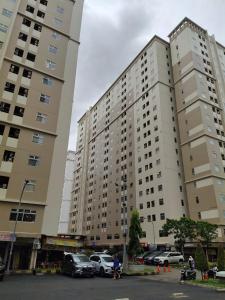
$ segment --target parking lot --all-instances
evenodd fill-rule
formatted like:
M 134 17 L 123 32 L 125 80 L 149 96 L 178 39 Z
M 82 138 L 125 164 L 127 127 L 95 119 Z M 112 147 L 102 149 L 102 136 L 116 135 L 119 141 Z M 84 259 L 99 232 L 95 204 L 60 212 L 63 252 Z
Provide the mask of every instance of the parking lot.
M 38 299 L 59 300 L 75 299 L 84 300 L 115 300 L 119 299 L 134 300 L 147 300 L 152 299 L 157 300 L 185 298 L 196 300 L 202 299 L 213 300 L 224 300 L 224 294 L 220 294 L 213 290 L 185 285 L 181 285 L 178 283 L 165 282 L 158 280 L 151 280 L 151 277 L 128 277 L 118 280 L 114 280 L 111 278 L 103 278 L 99 277 L 91 278 L 72 278 L 67 276 L 57 275 L 45 275 L 41 276 L 23 275 L 6 277 L 4 281 L 0 283 L 0 299 L 9 300 L 40 300 Z

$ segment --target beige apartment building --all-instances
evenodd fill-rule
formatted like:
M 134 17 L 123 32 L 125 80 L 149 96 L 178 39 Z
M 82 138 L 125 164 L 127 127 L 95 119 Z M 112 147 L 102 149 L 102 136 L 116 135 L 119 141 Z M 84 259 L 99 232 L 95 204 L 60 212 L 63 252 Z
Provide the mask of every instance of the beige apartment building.
M 30 268 L 35 264 L 36 254 L 35 243 L 37 244 L 42 234 L 52 236 L 57 235 L 62 193 L 69 132 L 73 98 L 75 76 L 83 1 L 63 0 L 1 0 L 0 5 L 0 254 L 6 262 L 14 224 L 18 213 L 18 222 L 16 230 L 16 240 L 12 263 L 13 268 Z M 18 212 L 17 208 L 25 180 L 29 181 L 22 196 L 22 204 Z
M 170 43 L 155 35 L 151 40 L 103 95 L 94 106 L 84 114 L 78 123 L 78 133 L 75 164 L 75 174 L 70 228 L 71 233 L 87 235 L 88 245 L 105 246 L 121 245 L 123 241 L 123 233 L 128 231 L 131 213 L 134 208 L 138 209 L 144 235 L 140 241 L 144 244 L 174 244 L 171 237 L 163 236 L 162 227 L 167 218 L 179 218 L 183 216 L 189 216 L 195 220 L 203 220 L 221 225 L 217 235 L 224 241 L 225 211 L 225 146 L 224 125 L 225 91 L 225 48 L 216 42 L 214 37 L 208 36 L 207 31 L 186 18 L 170 33 Z

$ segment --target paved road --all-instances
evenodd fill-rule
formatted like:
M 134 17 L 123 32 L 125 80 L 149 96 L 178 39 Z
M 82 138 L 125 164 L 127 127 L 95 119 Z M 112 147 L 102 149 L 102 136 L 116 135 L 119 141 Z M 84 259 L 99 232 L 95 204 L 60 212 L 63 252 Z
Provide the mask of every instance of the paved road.
M 219 293 L 213 290 L 185 285 L 181 285 L 177 283 L 162 282 L 140 277 L 129 277 L 118 280 L 114 280 L 110 278 L 95 278 L 91 279 L 83 278 L 77 278 L 75 279 L 59 275 L 49 275 L 39 276 L 22 275 L 18 276 L 12 276 L 0 283 L 0 300 L 65 300 L 69 299 L 78 300 L 113 300 L 117 299 L 124 300 L 154 300 L 177 299 L 198 300 L 202 299 L 211 300 L 220 300 L 225 299 L 224 293 Z

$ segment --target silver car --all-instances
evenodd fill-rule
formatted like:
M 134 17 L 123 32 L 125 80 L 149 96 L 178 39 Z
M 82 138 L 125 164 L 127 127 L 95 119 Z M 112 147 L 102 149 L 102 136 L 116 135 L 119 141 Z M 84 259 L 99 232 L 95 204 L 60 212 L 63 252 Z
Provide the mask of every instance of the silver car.
M 100 274 L 100 276 L 113 275 L 114 270 L 113 267 L 113 257 L 109 255 L 105 254 L 101 253 L 103 254 L 94 254 L 90 256 L 90 261 L 95 265 L 96 273 Z M 120 270 L 122 269 L 122 265 L 120 263 Z

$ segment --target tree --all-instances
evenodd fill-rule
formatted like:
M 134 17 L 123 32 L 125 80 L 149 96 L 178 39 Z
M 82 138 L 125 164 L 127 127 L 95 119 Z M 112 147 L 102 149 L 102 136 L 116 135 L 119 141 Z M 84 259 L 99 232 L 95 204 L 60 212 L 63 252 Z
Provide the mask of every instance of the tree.
M 203 279 L 203 274 L 207 269 L 208 271 L 208 264 L 206 256 L 204 251 L 201 245 L 199 244 L 198 243 L 195 254 L 195 258 L 196 268 L 201 271 L 202 277 Z
M 203 221 L 197 221 L 196 224 L 196 235 L 199 240 L 202 244 L 203 245 L 205 245 L 206 249 L 206 255 L 208 261 L 208 249 L 210 244 L 217 236 L 217 230 L 218 226 L 214 224 L 211 224 L 207 222 Z
M 221 245 L 218 249 L 217 264 L 217 265 L 219 271 L 224 271 L 225 269 L 225 256 L 224 247 L 222 246 Z
M 196 225 L 195 221 L 185 217 L 182 217 L 180 220 L 168 219 L 162 228 L 163 232 L 168 235 L 174 235 L 175 242 L 182 253 L 184 252 L 184 246 L 187 239 L 192 240 L 196 237 L 195 232 L 195 225 Z
M 132 211 L 131 222 L 129 230 L 129 236 L 130 240 L 129 241 L 128 250 L 129 254 L 133 257 L 141 251 L 141 248 L 139 240 L 141 238 L 142 234 L 142 230 L 140 222 L 139 214 L 137 210 Z

